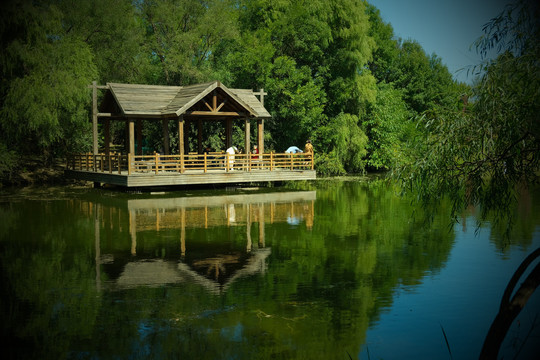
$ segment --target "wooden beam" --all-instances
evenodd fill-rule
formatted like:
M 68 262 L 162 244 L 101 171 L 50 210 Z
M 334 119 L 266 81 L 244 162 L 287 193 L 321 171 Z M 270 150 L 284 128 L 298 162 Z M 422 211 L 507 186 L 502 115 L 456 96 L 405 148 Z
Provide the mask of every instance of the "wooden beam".
M 244 114 L 237 112 L 222 112 L 204 111 L 190 111 L 192 112 L 187 112 L 186 115 L 205 116 L 240 116 L 244 115 Z
M 107 118 L 118 117 L 118 118 L 125 117 L 120 113 L 97 113 L 97 116 L 101 118 Z
M 226 104 L 227 100 L 228 99 L 224 99 L 224 101 L 217 107 L 216 112 L 220 112 L 218 111 Z
M 95 87 L 97 89 L 105 90 L 109 89 L 109 86 L 107 85 L 95 85 L 93 84 L 98 84 L 94 80 L 92 85 L 88 85 L 88 88 L 93 89 Z
M 268 95 L 264 90 L 262 87 L 259 92 L 254 92 L 254 95 L 258 95 L 262 106 L 264 107 L 264 96 L 267 95 Z

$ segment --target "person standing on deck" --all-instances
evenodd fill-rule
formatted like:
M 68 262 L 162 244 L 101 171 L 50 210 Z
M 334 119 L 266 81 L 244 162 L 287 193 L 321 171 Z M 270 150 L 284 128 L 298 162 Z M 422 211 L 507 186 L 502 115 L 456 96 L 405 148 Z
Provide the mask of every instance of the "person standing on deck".
M 226 150 L 228 161 L 228 168 L 229 170 L 233 170 L 234 159 L 234 155 L 239 152 L 238 151 L 238 150 L 234 145 Z
M 304 153 L 311 154 L 313 154 L 314 150 L 312 144 L 311 145 L 311 140 L 307 140 L 304 151 Z

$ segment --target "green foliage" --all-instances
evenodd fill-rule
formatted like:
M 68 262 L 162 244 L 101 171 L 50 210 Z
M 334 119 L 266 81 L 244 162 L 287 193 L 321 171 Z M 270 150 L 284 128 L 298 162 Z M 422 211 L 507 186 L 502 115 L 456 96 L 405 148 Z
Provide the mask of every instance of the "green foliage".
M 376 102 L 372 105 L 364 122 L 363 126 L 366 130 L 369 141 L 367 148 L 369 152 L 367 165 L 375 169 L 391 169 L 404 161 L 405 142 L 413 140 L 414 124 L 410 118 L 411 114 L 402 98 L 402 92 L 385 83 L 380 83 L 378 87 L 377 98 Z
M 348 172 L 356 173 L 364 171 L 365 163 L 364 159 L 367 153 L 366 147 L 368 141 L 367 137 L 359 126 L 359 118 L 355 115 L 341 113 L 328 125 L 328 133 L 330 134 L 331 154 L 333 153 L 335 158 L 345 169 Z
M 183 85 L 213 80 L 212 69 L 208 67 L 214 50 L 221 42 L 225 42 L 236 37 L 236 22 L 233 1 L 216 0 L 203 2 L 195 0 L 166 0 L 162 1 L 142 1 L 134 3 L 146 32 L 142 56 L 149 57 L 153 71 L 149 80 L 158 84 Z
M 8 149 L 6 145 L 0 142 L 0 180 L 6 180 L 10 178 L 12 174 L 12 171 L 16 168 L 18 161 L 18 157 L 15 151 Z
M 335 151 L 333 151 L 328 154 L 324 153 L 315 156 L 315 168 L 319 174 L 327 176 L 338 176 L 345 175 L 346 172 L 342 164 Z
M 327 159 L 337 160 L 329 173 L 362 172 L 366 166 L 377 169 L 390 169 L 404 159 L 404 148 L 415 148 L 421 144 L 410 144 L 413 121 L 405 120 L 420 115 L 432 119 L 445 107 L 455 108 L 460 95 L 469 91 L 453 82 L 447 69 L 436 55 L 427 56 L 418 42 L 396 40 L 391 25 L 383 22 L 377 9 L 362 0 L 321 0 L 305 1 L 283 0 L 160 0 L 156 1 L 102 0 L 79 2 L 71 0 L 48 0 L 37 2 L 24 0 L 1 4 L 0 39 L 3 51 L 1 56 L 0 113 L 2 140 L 10 149 L 30 154 L 46 154 L 49 159 L 74 151 L 88 151 L 91 147 L 89 113 L 91 106 L 88 86 L 92 81 L 179 85 L 218 80 L 233 88 L 266 89 L 265 105 L 273 117 L 265 122 L 266 149 L 281 151 L 291 145 L 301 146 L 308 138 L 313 139 L 323 169 Z M 205 129 L 204 147 L 222 148 L 224 135 L 221 126 L 207 125 Z M 148 145 L 156 150 L 160 147 L 161 135 L 160 125 L 147 123 L 144 130 Z M 116 123 L 112 125 L 113 142 L 124 143 L 124 126 Z M 242 126 L 235 126 L 234 139 L 240 145 Z M 171 139 L 171 150 L 177 149 L 176 139 Z M 175 123 L 170 123 L 170 130 L 175 132 Z
M 15 10 L 13 17 L 9 18 L 1 36 L 4 52 L 1 72 L 5 80 L 2 84 L 3 101 L 0 111 L 2 133 L 9 146 L 23 152 L 44 152 L 48 154 L 65 150 L 63 142 L 83 126 L 86 119 L 86 106 L 89 92 L 87 86 L 98 76 L 93 60 L 93 55 L 88 45 L 62 27 L 61 16 L 55 7 L 44 5 L 39 14 L 33 12 L 40 10 L 23 3 L 21 14 Z M 27 31 L 15 34 L 9 31 L 11 27 L 23 27 Z M 25 16 L 31 16 L 33 21 L 28 23 Z M 8 2 L 7 11 L 13 10 Z
M 287 57 L 277 57 L 274 62 L 270 76 L 267 81 L 268 93 L 268 106 L 273 109 L 273 118 L 266 122 L 268 130 L 272 133 L 277 149 L 283 150 L 292 145 L 301 146 L 325 120 L 324 114 L 325 96 L 324 92 L 318 84 L 314 82 L 310 75 L 310 70 L 306 65 L 298 69 L 294 60 Z
M 493 211 L 500 219 L 511 221 L 507 216 L 519 193 L 526 190 L 530 184 L 538 182 L 540 159 L 540 69 L 538 63 L 540 56 L 540 36 L 538 7 L 527 1 L 510 7 L 486 25 L 486 35 L 478 44 L 480 51 L 500 46 L 503 51 L 496 59 L 482 65 L 484 72 L 480 80 L 473 89 L 473 95 L 470 106 L 466 111 L 446 109 L 424 123 L 430 132 L 426 146 L 416 154 L 416 161 L 403 174 L 409 186 L 420 189 L 422 199 L 438 198 L 447 194 L 453 199 L 455 215 L 468 205 L 481 205 L 483 220 Z

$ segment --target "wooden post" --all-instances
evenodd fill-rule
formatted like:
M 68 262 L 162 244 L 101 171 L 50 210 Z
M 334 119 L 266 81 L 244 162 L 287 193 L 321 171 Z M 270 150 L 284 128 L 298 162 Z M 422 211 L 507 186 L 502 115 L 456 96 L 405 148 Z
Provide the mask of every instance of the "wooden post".
M 97 82 L 93 80 L 92 85 L 92 119 L 93 141 L 93 155 L 96 155 L 98 152 L 98 116 L 97 93 Z
M 128 129 L 129 136 L 129 153 L 133 155 L 135 155 L 135 142 L 134 133 L 135 128 L 134 119 L 129 119 L 129 131 Z
M 205 151 L 204 156 L 204 173 L 207 173 L 207 154 Z
M 259 152 L 260 154 L 264 154 L 264 120 L 262 119 L 258 119 L 258 144 Z M 264 96 L 269 94 L 263 91 L 265 90 L 262 88 L 258 91 L 260 92 L 255 92 L 254 94 L 259 96 L 259 100 L 260 100 L 262 106 L 264 107 Z
M 244 121 L 245 123 L 245 151 L 247 157 L 250 153 L 250 120 L 247 116 Z
M 163 119 L 162 122 L 163 141 L 163 145 L 164 155 L 169 155 L 169 145 L 170 141 L 169 141 L 168 122 L 169 122 L 168 119 Z
M 258 144 L 259 152 L 260 154 L 264 154 L 264 120 L 262 119 L 257 119 L 257 123 L 258 127 L 257 131 L 258 139 Z
M 180 166 L 180 171 L 183 172 L 184 170 L 184 118 L 182 114 L 178 119 L 179 145 Z
M 290 169 L 293 170 L 293 155 L 294 154 L 290 153 Z
M 264 107 L 264 96 L 269 94 L 263 91 L 265 90 L 262 88 L 258 91 L 260 92 L 254 92 L 254 94 L 259 96 L 259 100 L 260 100 L 262 106 Z

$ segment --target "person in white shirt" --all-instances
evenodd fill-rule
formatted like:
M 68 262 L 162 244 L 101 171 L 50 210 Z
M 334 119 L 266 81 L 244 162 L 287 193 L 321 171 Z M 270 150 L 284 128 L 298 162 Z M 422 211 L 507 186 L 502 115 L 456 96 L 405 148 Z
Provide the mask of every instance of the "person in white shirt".
M 227 148 L 226 152 L 228 155 L 228 168 L 229 170 L 233 170 L 234 158 L 234 156 L 237 152 L 238 154 L 238 149 L 234 146 Z

